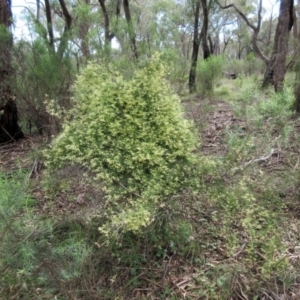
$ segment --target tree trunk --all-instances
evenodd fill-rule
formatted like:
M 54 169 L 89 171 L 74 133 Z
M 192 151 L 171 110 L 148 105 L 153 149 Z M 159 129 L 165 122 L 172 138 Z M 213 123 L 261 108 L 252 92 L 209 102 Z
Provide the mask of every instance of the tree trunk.
M 191 66 L 189 76 L 189 92 L 192 93 L 196 91 L 196 71 L 198 56 L 199 48 L 200 44 L 199 25 L 200 2 L 200 1 L 200 0 L 196 2 L 196 5 L 194 15 L 194 24 L 193 45 L 191 62 Z
M 21 129 L 18 124 L 18 112 L 17 107 L 15 102 L 15 98 L 12 93 L 10 83 L 13 71 L 11 64 L 11 59 L 12 37 L 10 30 L 12 20 L 11 7 L 11 0 L 0 0 L 0 23 L 3 31 L 0 43 L 0 143 L 10 142 L 15 141 L 19 139 L 25 137 Z
M 281 91 L 283 86 L 284 79 L 286 71 L 286 58 L 288 51 L 288 44 L 290 32 L 292 28 L 293 24 L 293 12 L 294 0 L 281 0 L 279 16 L 276 30 L 273 54 L 271 60 L 272 61 L 271 66 L 273 66 L 274 74 L 273 78 L 274 80 L 274 87 L 276 92 Z
M 131 16 L 129 5 L 129 0 L 123 0 L 123 7 L 125 14 L 126 19 L 128 27 L 130 42 L 135 61 L 136 60 L 138 59 L 138 53 L 136 43 L 136 41 L 134 29 Z
M 111 41 L 114 36 L 110 31 L 110 26 L 109 17 L 105 4 L 105 0 L 98 0 L 100 4 L 104 18 L 104 22 L 105 40 L 105 45 L 106 49 L 109 49 L 110 47 Z
M 89 47 L 88 36 L 88 32 L 90 28 L 90 25 L 88 21 L 87 20 L 83 20 L 79 25 L 79 37 L 81 41 L 81 51 L 85 59 L 87 59 L 91 56 Z M 90 5 L 90 0 L 85 0 L 85 5 Z
M 37 4 L 36 14 L 36 18 L 39 23 L 40 19 L 40 0 L 36 0 Z
M 273 62 L 271 59 L 267 66 L 265 71 L 263 80 L 262 87 L 263 89 L 267 87 L 270 84 L 274 85 L 274 73 Z
M 203 53 L 203 58 L 206 59 L 210 56 L 211 53 L 209 48 L 207 40 L 208 24 L 209 19 L 208 17 L 209 11 L 207 3 L 207 0 L 201 0 L 202 9 L 203 13 L 203 24 L 201 32 L 201 36 Z
M 209 34 L 208 38 L 209 48 L 210 53 L 214 53 L 215 47 L 214 48 L 215 45 L 212 40 L 211 36 Z
M 272 83 L 276 92 L 282 91 L 284 79 L 286 71 L 286 58 L 288 51 L 288 44 L 290 32 L 293 26 L 294 20 L 293 14 L 294 6 L 294 0 L 281 0 L 278 21 L 276 29 L 274 44 L 271 58 L 268 63 L 264 76 L 262 87 L 263 88 L 267 87 L 269 83 Z
M 68 45 L 69 36 L 72 23 L 73 19 L 68 10 L 64 0 L 59 0 L 60 5 L 62 10 L 65 22 L 64 30 L 60 40 L 60 43 L 58 47 L 57 53 L 59 58 L 62 59 L 66 49 Z
M 54 53 L 54 41 L 53 26 L 52 21 L 51 8 L 49 0 L 45 0 L 46 17 L 47 21 L 47 27 L 49 38 L 49 43 L 50 47 L 53 51 Z

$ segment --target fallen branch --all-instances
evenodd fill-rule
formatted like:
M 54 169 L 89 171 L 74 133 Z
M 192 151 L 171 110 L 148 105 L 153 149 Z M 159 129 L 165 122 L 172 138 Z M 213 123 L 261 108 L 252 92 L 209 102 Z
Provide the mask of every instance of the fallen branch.
M 249 161 L 242 165 L 246 167 L 247 166 L 251 164 L 252 163 L 261 163 L 266 161 L 272 157 L 274 155 L 272 154 L 277 154 L 276 150 L 272 148 L 269 155 L 265 156 L 255 159 Z

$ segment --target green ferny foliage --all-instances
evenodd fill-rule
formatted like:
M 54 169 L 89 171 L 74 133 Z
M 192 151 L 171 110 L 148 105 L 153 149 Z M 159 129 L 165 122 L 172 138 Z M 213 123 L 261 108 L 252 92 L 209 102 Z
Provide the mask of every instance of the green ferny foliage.
M 132 79 L 126 81 L 120 73 L 95 64 L 89 64 L 78 78 L 75 87 L 75 107 L 70 114 L 71 121 L 67 121 L 64 125 L 62 133 L 53 141 L 51 150 L 47 152 L 49 166 L 58 167 L 70 162 L 79 163 L 87 167 L 96 174 L 96 179 L 102 180 L 110 203 L 107 212 L 112 226 L 135 232 L 152 222 L 155 211 L 160 207 L 173 195 L 186 188 L 196 187 L 198 180 L 197 169 L 198 160 L 193 153 L 197 146 L 197 139 L 193 124 L 184 118 L 179 99 L 171 90 L 165 79 L 166 73 L 166 68 L 160 61 L 158 56 L 154 56 L 146 66 L 136 71 Z M 111 227 L 106 231 L 111 234 Z M 122 200 L 122 205 L 117 204 Z

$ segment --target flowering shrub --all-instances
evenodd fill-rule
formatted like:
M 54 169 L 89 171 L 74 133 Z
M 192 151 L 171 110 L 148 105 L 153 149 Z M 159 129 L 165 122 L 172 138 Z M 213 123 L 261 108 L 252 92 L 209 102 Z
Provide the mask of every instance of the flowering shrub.
M 64 125 L 62 133 L 53 142 L 51 148 L 47 153 L 49 166 L 58 167 L 70 162 L 79 163 L 89 168 L 103 182 L 110 204 L 107 210 L 110 222 L 127 230 L 136 231 L 153 220 L 153 212 L 163 204 L 169 196 L 173 195 L 183 189 L 197 185 L 197 178 L 196 157 L 193 153 L 197 145 L 197 140 L 192 123 L 184 118 L 179 99 L 171 90 L 165 79 L 166 69 L 156 55 L 152 60 L 144 67 L 136 71 L 131 80 L 125 80 L 122 75 L 115 70 L 108 70 L 102 66 L 91 64 L 80 75 L 75 85 L 75 107 L 70 113 L 69 120 Z

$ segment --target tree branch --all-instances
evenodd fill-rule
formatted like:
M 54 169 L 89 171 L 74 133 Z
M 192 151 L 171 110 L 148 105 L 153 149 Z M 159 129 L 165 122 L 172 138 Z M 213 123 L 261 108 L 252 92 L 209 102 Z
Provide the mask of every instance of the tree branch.
M 220 2 L 216 0 L 216 2 L 220 7 L 220 8 L 224 9 L 228 9 L 232 7 L 235 9 L 235 10 L 242 18 L 246 23 L 253 31 L 257 29 L 257 27 L 256 27 L 252 24 L 250 22 L 244 13 L 238 9 L 235 5 L 236 4 L 231 4 L 224 6 L 223 6 L 219 3 Z M 259 1 L 261 2 L 263 0 Z
M 72 22 L 72 18 L 68 10 L 64 1 L 65 0 L 59 0 L 59 2 L 61 6 L 63 13 L 63 14 L 65 18 L 67 29 L 70 29 Z
M 262 17 L 261 18 L 262 6 L 262 0 L 259 1 L 258 14 L 258 21 L 257 26 L 251 24 L 246 15 L 239 9 L 234 5 L 236 4 L 231 4 L 223 6 L 220 4 L 218 0 L 216 0 L 217 5 L 218 4 L 220 8 L 224 9 L 228 9 L 232 7 L 235 9 L 235 10 L 245 22 L 249 28 L 250 27 L 253 31 L 252 40 L 253 49 L 256 54 L 268 65 L 270 61 L 262 52 L 258 46 L 257 43 L 258 35 L 261 27 L 261 23 Z

